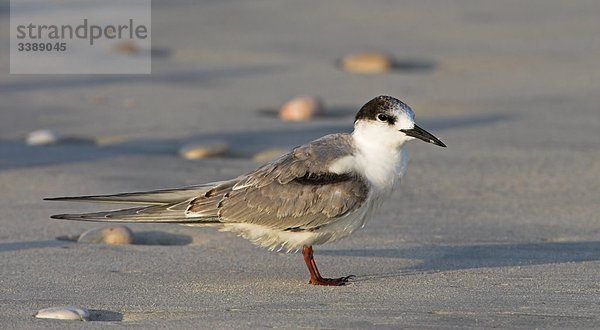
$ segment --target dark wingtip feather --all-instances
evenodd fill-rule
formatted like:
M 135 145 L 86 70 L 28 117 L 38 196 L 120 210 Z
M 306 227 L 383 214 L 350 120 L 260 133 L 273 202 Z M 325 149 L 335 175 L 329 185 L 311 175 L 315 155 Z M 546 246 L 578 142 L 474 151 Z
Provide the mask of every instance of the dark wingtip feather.
M 50 217 L 51 219 L 64 220 L 88 221 L 93 222 L 107 222 L 112 220 L 106 219 L 102 219 L 90 217 L 88 216 L 93 214 L 58 214 L 56 215 L 51 215 Z
M 102 196 L 76 196 L 72 197 L 51 197 L 43 198 L 44 201 L 83 201 L 94 202 L 95 197 L 96 198 L 100 197 Z
M 98 197 L 96 196 L 76 196 L 74 197 L 47 197 L 42 199 L 45 201 L 88 201 L 93 202 L 93 198 Z
M 50 217 L 51 219 L 66 220 L 86 220 L 82 215 L 76 214 L 59 214 L 55 215 L 51 215 Z

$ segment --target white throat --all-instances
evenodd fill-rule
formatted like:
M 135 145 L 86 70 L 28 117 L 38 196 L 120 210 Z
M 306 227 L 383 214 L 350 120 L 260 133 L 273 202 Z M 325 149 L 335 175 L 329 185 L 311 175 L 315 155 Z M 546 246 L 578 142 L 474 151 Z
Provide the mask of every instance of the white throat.
M 409 139 L 390 127 L 388 128 L 372 124 L 367 124 L 358 121 L 352 134 L 357 151 L 354 157 L 356 169 L 364 174 L 365 176 L 374 187 L 384 190 L 391 190 L 402 176 L 406 170 L 407 156 L 406 152 L 402 150 L 402 147 Z

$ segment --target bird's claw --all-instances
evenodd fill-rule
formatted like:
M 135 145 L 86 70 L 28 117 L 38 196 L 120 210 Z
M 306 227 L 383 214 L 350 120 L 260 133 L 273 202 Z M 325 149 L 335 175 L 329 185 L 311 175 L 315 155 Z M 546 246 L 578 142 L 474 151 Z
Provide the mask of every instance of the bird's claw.
M 355 275 L 351 275 L 347 276 L 338 278 L 311 278 L 309 282 L 309 284 L 317 285 L 332 286 L 342 286 L 347 284 L 351 279 L 355 278 Z

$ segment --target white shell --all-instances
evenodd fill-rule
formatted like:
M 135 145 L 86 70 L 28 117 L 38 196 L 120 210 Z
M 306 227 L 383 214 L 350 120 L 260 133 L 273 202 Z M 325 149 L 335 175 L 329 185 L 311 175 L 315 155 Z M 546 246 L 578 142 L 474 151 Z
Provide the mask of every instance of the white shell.
M 51 319 L 72 320 L 89 321 L 90 314 L 88 310 L 84 308 L 75 306 L 62 306 L 60 307 L 54 307 L 46 308 L 41 310 L 36 313 L 35 317 L 38 318 Z
M 45 129 L 33 131 L 28 134 L 26 138 L 26 143 L 31 146 L 48 145 L 57 143 L 59 141 L 59 137 L 56 133 L 51 130 Z

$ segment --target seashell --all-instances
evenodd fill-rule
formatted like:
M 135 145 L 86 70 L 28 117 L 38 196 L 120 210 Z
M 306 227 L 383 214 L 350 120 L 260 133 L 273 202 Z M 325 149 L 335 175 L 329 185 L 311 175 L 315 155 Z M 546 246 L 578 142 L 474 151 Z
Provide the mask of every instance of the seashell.
M 28 134 L 26 138 L 26 144 L 32 146 L 36 146 L 56 144 L 60 139 L 59 135 L 53 131 L 48 129 L 39 130 L 33 131 Z
M 75 306 L 63 306 L 59 307 L 53 307 L 42 309 L 35 314 L 35 318 L 52 319 L 70 320 L 89 321 L 90 314 L 88 310 L 84 308 Z
M 179 152 L 182 157 L 189 160 L 193 160 L 222 156 L 228 151 L 229 147 L 226 142 L 215 141 L 217 142 L 195 143 L 191 143 L 184 146 L 180 148 Z
M 114 45 L 114 50 L 117 52 L 122 54 L 131 56 L 136 54 L 140 52 L 140 50 L 137 44 L 131 41 L 123 41 L 125 42 L 121 42 Z
M 124 244 L 133 244 L 134 240 L 134 235 L 132 231 L 127 227 L 123 225 L 116 225 L 112 226 L 91 229 L 83 233 L 78 237 L 77 242 L 80 243 L 100 243 L 113 245 Z
M 317 116 L 324 114 L 324 105 L 320 98 L 311 96 L 300 96 L 292 99 L 282 105 L 279 111 L 279 118 L 284 121 L 305 121 L 310 120 Z
M 366 52 L 362 53 L 357 53 L 344 56 L 341 60 L 341 67 L 346 71 L 358 73 L 366 73 L 371 74 L 388 72 L 393 68 L 394 61 L 391 56 L 378 52 Z
M 267 149 L 259 152 L 254 155 L 253 158 L 254 161 L 262 163 L 268 162 L 274 160 L 278 158 L 287 152 L 287 150 L 278 148 L 270 148 L 272 149 Z

